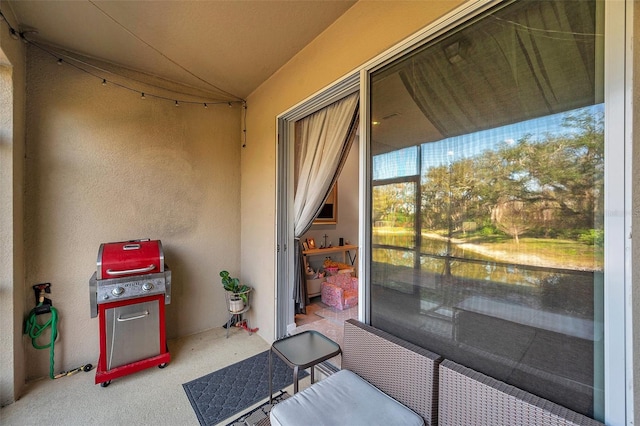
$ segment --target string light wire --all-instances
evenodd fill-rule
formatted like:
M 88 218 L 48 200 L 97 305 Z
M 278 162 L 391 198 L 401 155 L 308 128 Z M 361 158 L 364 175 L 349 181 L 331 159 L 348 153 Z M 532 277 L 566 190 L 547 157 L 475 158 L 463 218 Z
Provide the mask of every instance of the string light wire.
M 94 77 L 102 81 L 102 85 L 110 84 L 115 86 L 138 94 L 144 93 L 144 99 L 151 97 L 180 104 L 196 104 L 201 105 L 206 102 L 209 105 L 236 103 L 241 103 L 245 101 L 234 101 L 209 99 L 205 101 L 198 100 L 176 99 L 176 97 L 172 97 L 146 92 L 142 92 L 139 88 L 134 88 L 113 80 L 108 80 L 102 76 L 84 67 L 90 67 L 95 68 L 103 72 L 129 79 L 129 77 L 125 77 L 99 67 L 95 67 L 85 62 L 68 55 L 62 55 L 58 52 L 54 52 L 37 43 L 32 41 L 28 41 L 31 45 L 56 58 L 59 65 L 67 65 Z M 180 93 L 171 90 L 139 81 L 140 83 L 158 88 L 169 92 Z M 61 55 L 64 59 L 60 57 Z M 82 66 L 77 64 L 82 64 Z
M 167 60 L 198 80 L 212 87 L 219 92 L 232 98 L 238 101 L 244 101 L 243 99 L 226 91 L 223 90 L 209 82 L 198 76 L 172 59 L 130 30 L 103 9 L 98 6 L 94 1 L 88 0 L 90 4 L 91 4 L 112 21 L 133 37 L 154 51 Z
M 82 60 L 73 56 L 51 49 L 25 37 L 25 33 L 17 31 L 9 22 L 0 9 L 0 22 L 4 22 L 8 25 L 10 34 L 17 36 L 12 38 L 22 39 L 26 43 L 31 45 L 50 55 L 56 59 L 58 65 L 68 65 L 87 74 L 97 78 L 105 85 L 108 83 L 117 87 L 140 94 L 142 90 L 106 78 L 98 73 L 106 74 L 122 78 L 151 87 L 168 92 L 184 95 L 184 92 L 179 92 L 134 78 L 129 76 L 125 76 Z M 177 101 L 181 104 L 216 105 L 221 104 L 246 103 L 244 100 L 226 92 L 203 80 L 202 81 L 213 87 L 217 90 L 235 99 L 231 101 L 227 99 L 210 99 L 199 101 L 182 99 L 144 92 L 146 98 L 151 97 L 162 100 L 173 102 Z M 202 89 L 190 87 L 197 90 L 202 90 Z M 89 70 L 94 69 L 96 72 Z
M 247 104 L 246 100 L 220 89 L 195 75 L 178 64 L 133 34 L 132 35 L 156 51 L 168 60 L 175 64 L 196 78 L 214 88 L 222 93 L 234 98 L 236 100 L 215 100 L 197 101 L 180 99 L 144 92 L 140 90 L 112 80 L 108 80 L 103 76 L 82 67 L 91 68 L 100 72 L 118 76 L 125 79 L 137 82 L 144 85 L 157 88 L 167 92 L 180 93 L 166 88 L 151 84 L 128 76 L 124 76 L 81 60 L 75 57 L 58 52 L 55 52 L 32 40 L 30 40 L 25 36 L 25 32 L 20 32 L 15 29 L 0 10 L 0 23 L 5 22 L 9 29 L 10 35 L 15 39 L 19 39 L 39 49 L 55 58 L 58 65 L 68 65 L 80 71 L 99 79 L 104 87 L 108 83 L 115 86 L 141 95 L 141 99 L 145 99 L 151 97 L 172 102 L 178 107 L 182 104 L 203 105 L 206 110 L 209 105 L 215 105 L 226 104 L 230 107 L 235 103 L 241 103 L 243 110 L 243 135 L 242 148 L 245 148 L 247 144 L 246 126 L 247 108 Z M 32 29 L 27 33 L 36 33 Z M 97 7 L 94 3 L 89 0 L 93 5 Z
M 242 128 L 243 135 L 243 139 L 242 148 L 245 148 L 247 143 L 247 122 L 246 124 L 247 116 L 247 105 L 246 101 L 243 101 L 242 105 L 243 111 L 243 117 L 242 124 L 243 130 Z

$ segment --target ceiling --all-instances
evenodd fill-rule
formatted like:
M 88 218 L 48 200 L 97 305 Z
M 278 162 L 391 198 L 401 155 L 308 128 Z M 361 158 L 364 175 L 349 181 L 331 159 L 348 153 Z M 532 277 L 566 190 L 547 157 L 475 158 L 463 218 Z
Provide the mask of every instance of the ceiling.
M 542 6 L 555 10 L 555 3 L 517 2 L 514 6 L 497 11 L 491 16 L 502 16 L 448 32 L 438 41 L 383 71 L 373 80 L 372 121 L 372 153 L 377 154 L 575 108 L 593 102 L 593 63 L 583 63 L 593 43 L 594 28 L 590 28 L 591 2 L 566 2 L 561 19 L 555 19 L 556 13 L 541 11 Z M 149 74 L 217 94 L 221 100 L 243 100 L 275 72 L 355 4 L 355 0 L 0 0 L 0 9 L 8 22 L 30 40 Z M 521 23 L 534 18 L 534 28 L 523 32 Z M 577 93 L 580 105 L 572 105 Z M 549 39 L 557 48 L 548 48 Z M 454 56 L 449 55 L 450 48 L 455 48 Z M 541 31 L 544 27 L 553 37 Z M 518 45 L 512 41 L 525 40 Z M 573 66 L 559 66 L 568 62 Z
M 190 0 L 149 1 L 137 0 L 127 1 L 77 0 L 19 1 L 13 0 L 0 2 L 0 10 L 12 27 L 23 33 L 26 39 L 105 61 L 205 90 L 220 93 L 222 99 L 244 99 L 261 84 L 351 7 L 357 0 L 237 0 L 233 1 L 215 0 L 194 1 Z

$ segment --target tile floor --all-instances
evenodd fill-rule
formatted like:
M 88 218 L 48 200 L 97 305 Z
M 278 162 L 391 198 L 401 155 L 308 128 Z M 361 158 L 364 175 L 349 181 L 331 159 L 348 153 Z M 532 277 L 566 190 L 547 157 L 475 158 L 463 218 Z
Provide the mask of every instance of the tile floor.
M 321 302 L 320 297 L 312 298 L 311 303 L 307 308 L 307 313 L 304 315 L 297 314 L 295 318 L 297 327 L 293 333 L 297 333 L 308 330 L 316 330 L 333 340 L 342 346 L 343 342 L 343 332 L 344 322 L 348 319 L 358 317 L 358 306 L 340 311 Z M 341 367 L 341 357 L 337 356 L 329 361 L 337 367 Z

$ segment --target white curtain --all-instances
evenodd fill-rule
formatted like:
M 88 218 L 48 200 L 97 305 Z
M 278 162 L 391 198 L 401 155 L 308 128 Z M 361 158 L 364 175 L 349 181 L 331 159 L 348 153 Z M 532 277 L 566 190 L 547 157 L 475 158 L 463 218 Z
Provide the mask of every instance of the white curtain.
M 302 263 L 302 252 L 299 238 L 307 231 L 318 214 L 332 188 L 347 157 L 357 126 L 359 93 L 354 93 L 299 121 L 296 125 L 296 149 L 294 213 L 294 225 L 296 261 L 294 291 L 294 298 L 296 305 L 296 313 L 304 313 L 307 302 L 307 296 Z
M 340 163 L 345 160 L 341 157 L 347 142 L 347 137 L 358 102 L 359 93 L 355 93 L 301 120 L 300 125 L 299 144 L 296 154 L 299 169 L 296 170 L 297 182 L 294 202 L 295 234 L 298 238 L 306 231 L 322 206 L 331 189 Z

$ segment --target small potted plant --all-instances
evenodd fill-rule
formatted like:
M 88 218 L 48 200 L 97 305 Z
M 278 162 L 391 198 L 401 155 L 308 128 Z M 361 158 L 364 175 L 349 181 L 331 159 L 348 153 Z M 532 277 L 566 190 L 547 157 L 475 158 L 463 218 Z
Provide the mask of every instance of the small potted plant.
M 239 279 L 231 277 L 228 271 L 224 270 L 220 272 L 221 281 L 224 289 L 227 293 L 228 307 L 230 312 L 239 312 L 243 310 L 248 303 L 248 293 L 250 290 L 249 286 L 241 284 Z

